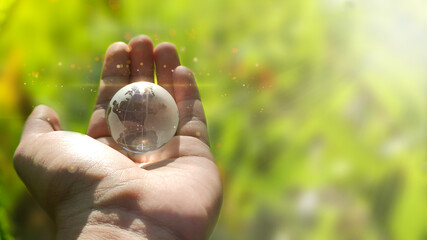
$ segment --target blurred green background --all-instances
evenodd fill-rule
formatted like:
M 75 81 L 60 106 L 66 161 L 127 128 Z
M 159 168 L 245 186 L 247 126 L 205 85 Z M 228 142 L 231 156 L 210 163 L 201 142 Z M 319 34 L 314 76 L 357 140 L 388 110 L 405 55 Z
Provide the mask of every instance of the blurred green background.
M 151 37 L 155 44 L 168 40 L 176 45 L 183 65 L 190 67 L 195 73 L 207 114 L 212 149 L 221 170 L 224 186 L 224 201 L 220 218 L 211 239 L 273 239 L 277 240 L 310 239 L 427 239 L 427 64 L 427 18 L 425 1 L 347 0 L 274 0 L 256 1 L 234 0 L 177 1 L 103 0 L 86 1 L 82 0 L 0 0 L 0 239 L 53 239 L 52 224 L 29 195 L 13 170 L 12 157 L 18 142 L 25 118 L 37 104 L 48 104 L 60 114 L 65 130 L 85 132 L 97 93 L 104 51 L 114 41 L 129 41 L 134 35 L 145 34 Z

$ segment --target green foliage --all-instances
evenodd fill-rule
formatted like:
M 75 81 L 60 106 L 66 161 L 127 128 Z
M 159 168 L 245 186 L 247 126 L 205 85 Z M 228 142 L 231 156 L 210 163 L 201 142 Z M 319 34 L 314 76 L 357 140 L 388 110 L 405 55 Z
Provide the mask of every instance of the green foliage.
M 424 43 L 427 39 L 423 34 L 427 21 L 421 7 L 403 3 L 385 4 L 327 0 L 273 1 L 213 0 L 200 1 L 180 0 L 143 1 L 133 0 L 86 1 L 42 0 L 2 0 L 0 6 L 0 121 L 2 133 L 0 140 L 0 235 L 30 227 L 17 222 L 17 216 L 25 190 L 13 170 L 11 159 L 18 142 L 23 121 L 36 104 L 50 105 L 60 114 L 64 129 L 85 132 L 95 98 L 105 50 L 114 41 L 127 41 L 139 34 L 147 34 L 157 43 L 169 41 L 176 45 L 183 65 L 190 67 L 196 75 L 207 115 L 212 150 L 223 175 L 224 189 L 224 204 L 213 239 L 422 239 L 427 237 L 426 150 L 427 135 L 426 80 Z
M 10 225 L 9 220 L 5 211 L 5 210 L 0 208 L 0 239 L 5 240 L 11 240 L 13 239 L 11 235 L 11 229 Z

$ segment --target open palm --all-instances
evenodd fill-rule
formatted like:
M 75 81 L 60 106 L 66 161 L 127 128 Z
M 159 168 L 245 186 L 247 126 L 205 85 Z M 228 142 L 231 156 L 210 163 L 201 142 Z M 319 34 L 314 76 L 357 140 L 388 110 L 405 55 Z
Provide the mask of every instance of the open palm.
M 27 121 L 20 144 L 15 155 L 15 168 L 33 195 L 53 218 L 58 227 L 58 239 L 72 239 L 90 237 L 112 239 L 133 239 L 137 237 L 143 239 L 204 239 L 208 237 L 217 219 L 221 203 L 221 185 L 217 169 L 209 149 L 205 117 L 196 84 L 192 72 L 181 65 L 174 45 L 166 43 L 160 44 L 153 50 L 153 45 L 149 37 L 141 36 L 132 39 L 128 45 L 124 43 L 114 43 L 107 50 L 97 103 L 89 125 L 87 135 L 60 130 L 59 118 L 53 110 L 44 106 L 37 107 Z M 127 84 L 137 81 L 147 81 L 154 82 L 154 68 L 156 68 L 157 83 L 170 92 L 178 105 L 180 120 L 176 136 L 166 145 L 159 150 L 140 155 L 132 155 L 118 147 L 112 139 L 105 121 L 105 112 L 111 98 L 117 90 Z

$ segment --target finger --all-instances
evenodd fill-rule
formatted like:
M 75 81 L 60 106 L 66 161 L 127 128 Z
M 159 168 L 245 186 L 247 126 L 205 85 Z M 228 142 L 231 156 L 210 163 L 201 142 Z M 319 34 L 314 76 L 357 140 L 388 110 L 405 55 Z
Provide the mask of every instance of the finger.
M 61 130 L 59 118 L 55 111 L 48 107 L 43 105 L 38 105 L 33 111 L 28 118 L 25 124 L 22 136 L 22 140 L 39 135 L 44 133 Z
M 162 43 L 157 45 L 154 51 L 154 58 L 156 66 L 156 72 L 157 80 L 158 84 L 164 88 L 173 96 L 174 92 L 173 87 L 172 72 L 176 67 L 180 65 L 178 54 L 174 45 L 170 43 Z
M 131 82 L 142 81 L 154 82 L 154 67 L 153 44 L 150 38 L 146 36 L 139 36 L 132 39 L 129 44 L 131 65 L 130 64 L 131 73 L 130 78 Z
M 103 71 L 99 89 L 98 97 L 96 103 L 95 109 L 92 115 L 89 125 L 87 134 L 94 138 L 102 137 L 110 135 L 105 118 L 105 112 L 112 97 L 122 87 L 129 83 L 130 68 L 129 48 L 124 42 L 115 42 L 107 50 L 105 58 Z
M 195 81 L 194 76 L 191 70 L 183 66 L 180 66 L 174 69 L 173 76 L 174 95 L 179 111 L 179 125 L 177 131 L 178 135 L 195 137 L 203 141 L 204 143 L 209 144 L 209 140 L 207 130 L 206 120 L 202 104 L 196 82 Z
M 113 95 L 117 92 L 120 88 L 129 83 L 129 77 L 130 73 L 129 69 L 130 65 L 129 48 L 125 43 L 121 42 L 116 42 L 109 46 L 106 53 L 101 81 L 100 86 L 98 98 L 96 103 L 98 107 L 105 108 L 108 104 Z

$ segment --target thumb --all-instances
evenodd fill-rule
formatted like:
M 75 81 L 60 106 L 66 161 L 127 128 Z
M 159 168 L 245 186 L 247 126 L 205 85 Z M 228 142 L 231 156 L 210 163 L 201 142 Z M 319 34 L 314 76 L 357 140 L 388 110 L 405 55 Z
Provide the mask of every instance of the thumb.
M 136 167 L 134 163 L 120 153 L 106 145 L 92 138 L 82 134 L 72 132 L 60 131 L 60 125 L 58 116 L 51 108 L 44 106 L 37 106 L 28 118 L 25 124 L 20 144 L 17 149 L 14 156 L 14 166 L 16 171 L 31 193 L 48 212 L 52 215 L 55 208 L 61 201 L 67 197 L 72 197 L 75 193 L 96 185 L 102 179 L 121 169 Z
M 39 105 L 32 112 L 25 123 L 20 143 L 15 152 L 14 159 L 14 167 L 18 174 L 27 186 L 32 189 L 33 195 L 40 200 L 40 192 L 44 191 L 40 190 L 45 185 L 41 183 L 45 178 L 46 174 L 43 174 L 43 171 L 37 171 L 32 162 L 32 156 L 35 149 L 40 149 L 40 146 L 36 146 L 37 138 L 41 135 L 53 131 L 60 130 L 60 125 L 59 118 L 56 112 L 47 106 Z
M 41 134 L 53 131 L 57 131 L 61 129 L 59 118 L 56 112 L 50 108 L 44 105 L 40 105 L 35 108 L 26 121 L 22 135 L 22 141 L 28 140 L 26 139 L 36 137 Z

